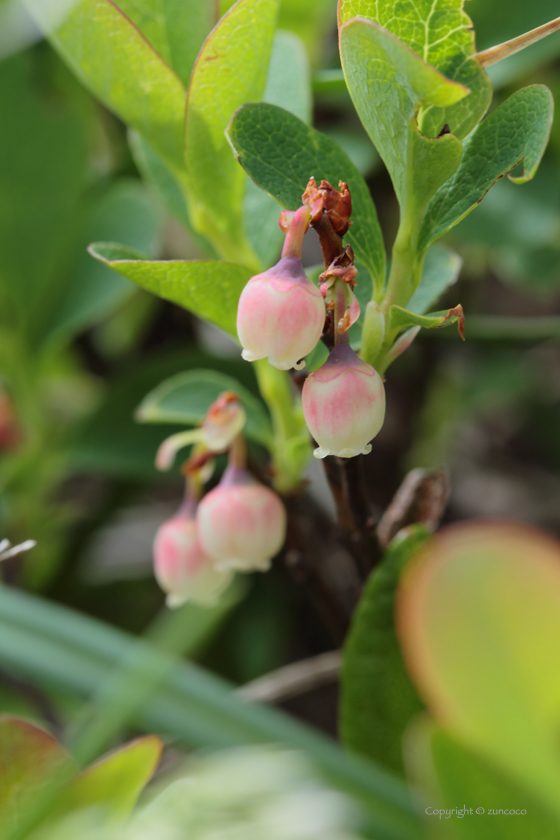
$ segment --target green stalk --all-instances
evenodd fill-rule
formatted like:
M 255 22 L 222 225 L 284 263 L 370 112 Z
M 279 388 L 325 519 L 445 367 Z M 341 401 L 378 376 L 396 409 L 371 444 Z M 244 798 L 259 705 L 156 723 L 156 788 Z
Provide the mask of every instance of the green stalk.
M 425 252 L 418 252 L 418 233 L 423 214 L 412 201 L 402 213 L 401 221 L 395 242 L 393 247 L 391 269 L 387 286 L 380 308 L 386 320 L 392 305 L 405 307 L 420 284 L 425 256 Z M 367 359 L 379 373 L 383 373 L 388 364 L 384 361 L 398 334 L 399 329 L 385 329 L 385 335 L 379 351 L 373 360 Z M 362 337 L 362 342 L 366 347 L 374 344 L 374 337 L 367 334 Z M 373 329 L 374 323 L 370 321 L 370 325 L 366 322 L 363 329 Z
M 267 405 L 271 415 L 274 434 L 273 453 L 274 485 L 279 492 L 290 492 L 300 484 L 302 472 L 311 454 L 311 445 L 300 404 L 295 399 L 288 374 L 270 365 L 264 359 L 254 363 L 259 386 L 262 396 Z

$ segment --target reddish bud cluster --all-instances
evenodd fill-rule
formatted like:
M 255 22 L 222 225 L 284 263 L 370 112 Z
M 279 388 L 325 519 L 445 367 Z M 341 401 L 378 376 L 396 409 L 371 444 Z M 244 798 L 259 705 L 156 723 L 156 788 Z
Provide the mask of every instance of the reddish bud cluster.
M 312 224 L 318 222 L 324 213 L 329 220 L 335 233 L 342 237 L 346 234 L 351 224 L 352 203 L 348 186 L 345 182 L 339 181 L 339 190 L 334 189 L 329 182 L 322 180 L 318 188 L 315 178 L 311 177 L 302 198 L 302 203 L 310 207 L 312 215 Z

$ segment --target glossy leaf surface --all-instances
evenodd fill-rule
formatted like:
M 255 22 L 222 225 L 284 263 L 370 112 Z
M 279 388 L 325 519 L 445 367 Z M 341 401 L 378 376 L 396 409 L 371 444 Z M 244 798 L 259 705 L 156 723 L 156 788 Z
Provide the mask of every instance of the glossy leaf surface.
M 345 746 L 353 751 L 373 758 L 397 773 L 403 773 L 402 736 L 408 722 L 423 706 L 404 668 L 394 626 L 394 601 L 397 584 L 402 571 L 430 535 L 423 527 L 414 527 L 397 537 L 389 547 L 380 565 L 370 576 L 353 619 L 352 626 L 345 644 L 342 675 L 341 718 L 341 734 Z
M 335 141 L 309 127 L 295 116 L 280 108 L 263 104 L 249 104 L 238 111 L 229 128 L 229 137 L 242 165 L 257 184 L 284 207 L 294 210 L 301 206 L 301 198 L 310 177 L 314 176 L 318 183 L 323 178 L 336 187 L 340 180 L 347 182 L 352 196 L 353 224 L 346 237 L 363 263 L 380 286 L 385 282 L 385 255 L 383 241 L 374 205 L 364 179 L 345 153 Z
M 433 306 L 449 287 L 453 285 L 458 279 L 462 264 L 462 258 L 449 248 L 438 245 L 430 249 L 427 253 L 423 268 L 422 277 L 420 285 L 410 300 L 407 306 L 409 310 L 418 314 L 424 314 Z
M 118 6 L 135 24 L 154 48 L 169 66 L 173 68 L 185 86 L 188 86 L 193 65 L 205 39 L 217 21 L 215 3 L 198 0 L 118 0 Z
M 454 134 L 461 139 L 469 134 L 486 112 L 491 100 L 491 86 L 487 75 L 475 57 L 475 40 L 471 22 L 463 8 L 464 0 L 447 0 L 443 4 L 429 0 L 401 0 L 398 4 L 391 0 L 339 0 L 339 24 L 358 16 L 370 19 L 391 32 L 418 54 L 427 63 L 438 69 L 446 77 L 467 87 L 471 93 L 460 102 L 441 107 L 435 103 L 423 108 L 419 117 L 419 125 L 422 132 L 430 137 L 436 137 L 446 123 Z
M 188 310 L 236 336 L 236 316 L 238 299 L 244 286 L 252 273 L 244 267 L 223 262 L 189 261 L 149 261 L 130 249 L 111 243 L 96 243 L 89 248 L 91 254 L 143 288 Z
M 430 202 L 420 233 L 420 249 L 424 248 L 449 230 L 476 207 L 496 181 L 512 171 L 517 164 L 523 162 L 523 174 L 508 177 L 515 183 L 521 184 L 529 180 L 535 175 L 549 138 L 553 113 L 553 101 L 549 89 L 541 85 L 533 85 L 516 92 L 485 119 L 465 143 L 463 157 L 457 171 L 439 190 Z
M 211 404 L 225 391 L 233 391 L 239 397 L 247 412 L 247 423 L 245 429 L 247 436 L 260 443 L 270 447 L 272 440 L 272 431 L 270 421 L 262 403 L 233 377 L 211 370 L 191 370 L 168 379 L 147 395 L 138 408 L 136 415 L 138 420 L 147 423 L 173 423 L 189 425 L 195 425 L 202 422 Z
M 447 79 L 393 34 L 372 21 L 353 19 L 344 24 L 340 31 L 341 60 L 349 91 L 361 120 L 389 170 L 401 207 L 408 213 L 420 212 L 435 192 L 457 169 L 462 152 L 461 142 L 454 135 L 448 134 L 433 140 L 421 133 L 416 126 L 416 116 L 421 106 L 445 107 L 455 104 L 467 95 L 467 88 Z
M 235 110 L 248 101 L 260 100 L 264 92 L 278 10 L 279 0 L 239 0 L 221 20 L 205 43 L 194 67 L 188 93 L 185 136 L 185 157 L 188 174 L 194 227 L 201 233 L 216 242 L 221 258 L 255 265 L 255 259 L 245 240 L 242 218 L 245 176 L 232 154 L 224 133 Z

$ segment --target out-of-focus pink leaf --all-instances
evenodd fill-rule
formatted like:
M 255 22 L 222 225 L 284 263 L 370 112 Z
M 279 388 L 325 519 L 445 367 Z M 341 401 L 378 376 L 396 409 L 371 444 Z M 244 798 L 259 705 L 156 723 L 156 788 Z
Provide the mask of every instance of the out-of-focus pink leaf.
M 455 738 L 526 787 L 556 814 L 560 814 L 560 748 L 558 742 L 560 715 L 560 544 L 543 533 L 522 526 L 504 523 L 481 523 L 449 527 L 431 540 L 402 579 L 397 604 L 398 632 L 409 673 L 434 718 Z
M 77 772 L 77 768 L 73 760 L 58 741 L 49 734 L 28 721 L 12 715 L 0 715 L 0 818 L 1 836 L 9 836 L 19 825 L 22 818 L 27 817 L 30 810 L 38 804 L 43 791 L 60 776 L 61 781 Z

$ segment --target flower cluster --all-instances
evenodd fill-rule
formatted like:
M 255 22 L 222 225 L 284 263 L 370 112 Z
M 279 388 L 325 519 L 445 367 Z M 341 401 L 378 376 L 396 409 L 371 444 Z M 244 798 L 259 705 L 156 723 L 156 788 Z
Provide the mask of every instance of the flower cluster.
M 325 364 L 306 378 L 302 396 L 304 417 L 310 432 L 318 445 L 314 453 L 319 459 L 331 454 L 346 458 L 371 451 L 370 442 L 382 428 L 385 412 L 385 397 L 382 379 L 372 366 L 361 360 L 350 346 L 348 330 L 361 314 L 359 304 L 353 292 L 357 275 L 351 246 L 342 247 L 342 237 L 350 226 L 351 198 L 347 185 L 341 181 L 338 192 L 323 180 L 318 188 L 312 177 L 302 198 L 303 206 L 293 213 L 282 212 L 279 223 L 286 236 L 280 261 L 272 268 L 251 278 L 241 294 L 237 316 L 237 328 L 245 359 L 251 361 L 267 358 L 269 363 L 280 369 L 301 369 L 305 364 L 305 357 L 332 328 L 334 346 Z M 303 237 L 311 225 L 321 234 L 326 232 L 337 247 L 337 252 L 320 277 L 319 288 L 305 274 L 301 261 Z
M 175 515 L 159 528 L 154 543 L 154 572 L 160 586 L 167 594 L 167 605 L 174 608 L 188 601 L 212 605 L 229 584 L 236 572 L 266 571 L 284 542 L 286 526 L 285 508 L 277 494 L 254 478 L 245 468 L 245 447 L 241 431 L 245 421 L 244 409 L 235 394 L 226 391 L 210 408 L 200 429 L 173 436 L 162 443 L 156 462 L 160 467 L 169 468 L 177 450 L 188 443 L 196 443 L 193 452 L 184 469 L 187 479 L 185 500 Z M 201 499 L 204 482 L 210 477 L 214 455 L 229 450 L 229 463 L 219 484 Z

